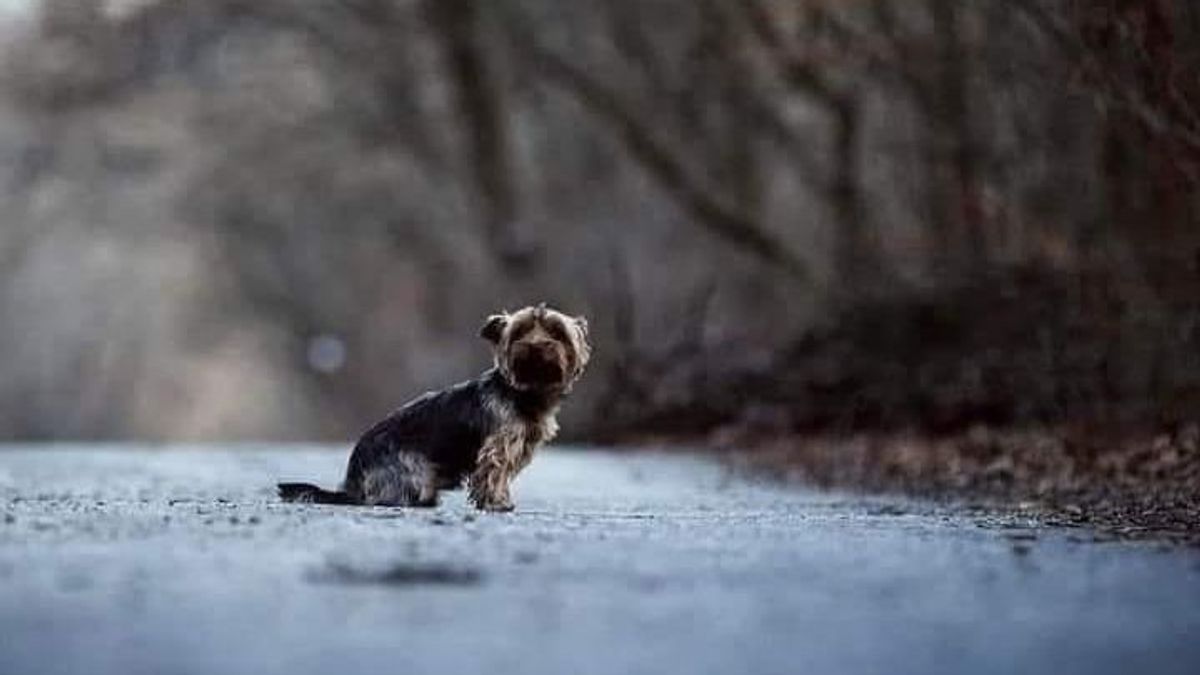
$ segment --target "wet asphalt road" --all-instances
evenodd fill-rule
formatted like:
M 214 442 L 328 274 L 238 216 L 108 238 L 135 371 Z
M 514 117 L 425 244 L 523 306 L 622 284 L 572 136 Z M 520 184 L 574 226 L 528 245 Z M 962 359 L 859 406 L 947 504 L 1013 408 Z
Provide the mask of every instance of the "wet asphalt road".
M 279 504 L 271 491 L 275 479 L 314 479 L 333 486 L 340 476 L 346 449 L 282 447 L 135 449 L 111 447 L 0 448 L 0 673 L 178 674 L 495 673 L 713 673 L 1200 673 L 1200 553 L 1141 544 L 1091 544 L 1083 532 L 1039 529 L 1020 520 L 1000 522 L 911 502 L 862 498 L 754 484 L 701 460 L 652 454 L 628 455 L 554 450 L 541 454 L 517 485 L 515 514 L 475 514 L 457 492 L 432 512 Z

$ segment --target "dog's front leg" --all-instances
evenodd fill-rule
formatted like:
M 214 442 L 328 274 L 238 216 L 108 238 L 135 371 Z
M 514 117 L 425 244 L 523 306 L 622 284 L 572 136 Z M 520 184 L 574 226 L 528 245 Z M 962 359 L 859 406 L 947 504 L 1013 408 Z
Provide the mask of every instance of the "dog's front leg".
M 514 510 L 514 506 L 511 500 L 509 489 L 510 473 L 505 467 L 491 464 L 478 466 L 469 478 L 469 498 L 476 508 L 481 510 L 501 512 Z
M 510 496 L 509 485 L 514 474 L 513 454 L 514 446 L 521 441 L 509 434 L 495 434 L 487 439 L 481 448 L 475 469 L 469 479 L 469 499 L 479 510 L 498 511 L 511 511 L 514 507 Z

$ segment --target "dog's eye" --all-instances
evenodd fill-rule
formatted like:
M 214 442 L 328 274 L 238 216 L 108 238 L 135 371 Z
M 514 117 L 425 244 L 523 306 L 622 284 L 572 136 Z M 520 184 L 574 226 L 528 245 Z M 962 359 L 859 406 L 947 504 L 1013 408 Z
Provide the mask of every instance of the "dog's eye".
M 568 338 L 567 334 L 563 326 L 558 323 L 553 323 L 547 326 L 547 332 L 551 338 L 561 341 L 566 341 Z
M 512 332 L 511 339 L 514 341 L 518 340 L 528 334 L 532 328 L 532 325 L 528 323 L 525 323 L 515 326 Z

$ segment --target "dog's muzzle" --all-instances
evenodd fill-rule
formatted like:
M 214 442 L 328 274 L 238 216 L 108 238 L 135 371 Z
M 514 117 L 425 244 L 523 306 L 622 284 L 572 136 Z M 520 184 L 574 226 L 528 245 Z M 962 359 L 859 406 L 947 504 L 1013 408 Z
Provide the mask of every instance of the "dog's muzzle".
M 551 342 L 541 342 L 537 343 L 519 343 L 513 347 L 512 370 L 517 381 L 524 384 L 545 386 L 559 384 L 563 381 L 565 370 L 556 345 Z

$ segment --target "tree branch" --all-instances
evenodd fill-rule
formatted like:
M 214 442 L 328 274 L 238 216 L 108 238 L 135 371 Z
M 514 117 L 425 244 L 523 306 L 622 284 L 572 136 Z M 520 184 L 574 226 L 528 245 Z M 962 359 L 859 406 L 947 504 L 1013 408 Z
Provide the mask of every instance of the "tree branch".
M 809 278 L 808 266 L 800 257 L 790 251 L 778 237 L 750 218 L 727 205 L 690 173 L 687 168 L 657 136 L 631 112 L 617 96 L 561 57 L 543 48 L 530 39 L 520 36 L 515 41 L 518 51 L 553 84 L 580 101 L 593 114 L 614 129 L 622 144 L 638 163 L 653 177 L 702 225 L 726 241 L 797 278 Z

